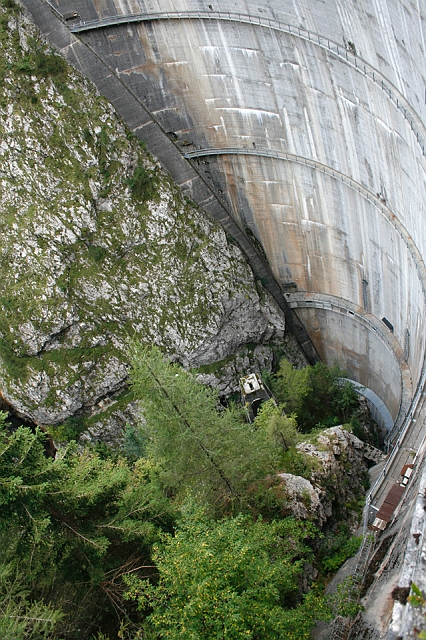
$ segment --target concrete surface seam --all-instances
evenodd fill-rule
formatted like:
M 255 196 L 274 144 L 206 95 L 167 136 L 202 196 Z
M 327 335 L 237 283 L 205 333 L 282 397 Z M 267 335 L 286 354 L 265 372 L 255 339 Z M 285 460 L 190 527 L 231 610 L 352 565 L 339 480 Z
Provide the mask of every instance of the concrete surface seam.
M 365 188 L 362 184 L 357 182 L 345 174 L 333 168 L 308 158 L 294 154 L 284 152 L 272 151 L 265 149 L 242 149 L 230 147 L 231 148 L 203 149 L 185 153 L 184 157 L 188 159 L 194 159 L 198 157 L 225 155 L 246 155 L 258 157 L 268 157 L 285 161 L 292 162 L 321 171 L 325 174 L 339 180 L 362 195 L 365 199 L 373 204 L 388 220 L 399 234 L 409 250 L 416 265 L 422 285 L 423 292 L 426 297 L 426 266 L 415 243 L 406 229 L 399 219 L 383 201 L 372 192 Z
M 217 20 L 234 22 L 267 28 L 294 36 L 309 42 L 324 49 L 352 68 L 363 75 L 379 87 L 402 114 L 409 124 L 422 151 L 422 156 L 426 155 L 425 140 L 426 132 L 421 119 L 414 108 L 392 82 L 388 79 L 372 65 L 343 46 L 318 34 L 305 29 L 284 24 L 279 21 L 271 20 L 240 13 L 207 11 L 187 11 L 183 12 L 165 12 L 138 14 L 130 14 L 90 21 L 83 21 L 70 27 L 71 33 L 77 33 L 112 26 L 134 22 L 189 19 L 208 20 Z M 423 136 L 419 133 L 419 129 L 423 131 Z

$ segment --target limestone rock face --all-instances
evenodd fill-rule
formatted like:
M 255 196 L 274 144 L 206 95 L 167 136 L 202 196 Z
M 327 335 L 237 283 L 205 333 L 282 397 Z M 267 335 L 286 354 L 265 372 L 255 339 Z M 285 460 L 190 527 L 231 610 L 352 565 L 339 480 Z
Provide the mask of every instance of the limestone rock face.
M 314 519 L 322 524 L 330 514 L 324 512 L 324 507 L 321 498 L 323 492 L 318 485 L 314 487 L 310 481 L 300 476 L 286 473 L 278 474 L 285 486 L 286 494 L 288 501 L 288 506 L 293 516 L 299 519 Z
M 284 473 L 279 475 L 283 482 L 288 502 L 288 509 L 295 517 L 313 519 L 321 528 L 332 515 L 336 506 L 342 507 L 353 500 L 355 496 L 364 494 L 368 463 L 364 456 L 365 444 L 355 436 L 341 427 L 337 426 L 325 430 L 315 437 L 313 442 L 305 442 L 297 445 L 297 449 L 311 458 L 314 462 L 311 476 L 309 480 L 302 477 Z M 358 524 L 354 521 L 354 527 Z
M 249 372 L 261 374 L 264 370 L 271 371 L 274 363 L 274 350 L 271 346 L 264 344 L 247 345 L 239 349 L 237 353 L 232 354 L 223 360 L 215 361 L 210 365 L 199 367 L 201 373 L 196 377 L 200 382 L 216 388 L 221 396 L 227 396 L 240 391 L 240 377 Z M 293 335 L 287 332 L 279 345 L 289 359 L 295 364 L 303 367 L 309 364 Z
M 3 96 L 0 105 L 1 138 L 0 147 L 0 222 L 2 242 L 0 248 L 0 390 L 5 398 L 17 411 L 41 424 L 57 424 L 76 415 L 98 424 L 98 416 L 124 411 L 117 396 L 125 389 L 128 372 L 126 341 L 128 335 L 161 346 L 168 354 L 190 367 L 222 360 L 247 343 L 283 339 L 285 328 L 284 318 L 269 295 L 257 287 L 251 271 L 238 248 L 228 243 L 223 230 L 185 199 L 158 164 L 146 154 L 138 141 L 129 133 L 112 108 L 89 84 L 39 42 L 35 28 L 13 9 L 0 9 L 8 25 L 5 38 L 0 42 L 1 76 Z

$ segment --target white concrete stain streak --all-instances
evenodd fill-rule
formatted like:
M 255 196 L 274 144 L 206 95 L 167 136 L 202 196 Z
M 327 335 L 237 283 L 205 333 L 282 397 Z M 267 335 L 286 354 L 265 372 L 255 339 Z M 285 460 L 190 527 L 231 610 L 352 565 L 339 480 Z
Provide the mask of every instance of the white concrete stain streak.
M 318 155 L 316 150 L 316 146 L 311 126 L 311 121 L 306 107 L 305 106 L 303 112 L 304 112 L 306 131 L 308 136 L 309 144 L 309 151 L 310 151 L 309 155 L 314 159 L 318 159 Z
M 343 129 L 342 142 L 342 147 L 345 146 L 345 152 L 346 158 L 342 159 L 347 165 L 350 171 L 351 175 L 356 181 L 360 181 L 359 169 L 358 165 L 357 146 L 355 138 L 355 132 L 353 131 L 352 122 L 354 114 L 354 109 L 358 108 L 354 104 L 354 103 L 347 99 L 342 90 L 341 87 L 338 87 L 338 93 L 336 103 L 340 116 L 340 123 Z
M 223 30 L 222 25 L 218 22 L 218 30 L 222 47 L 222 53 L 224 56 L 231 72 L 234 83 L 235 96 L 239 105 L 243 107 L 245 103 L 244 96 L 244 90 L 240 86 L 240 82 L 234 63 L 234 57 L 230 45 L 229 39 Z
M 389 13 L 389 9 L 387 5 L 387 0 L 373 0 L 373 5 L 375 8 L 380 26 L 384 33 L 383 42 L 386 48 L 387 58 L 395 74 L 395 83 L 399 91 L 405 96 L 404 85 L 402 81 L 402 75 L 399 61 L 399 57 L 394 37 L 394 32 L 391 19 Z
M 417 11 L 417 15 L 419 28 L 419 34 L 421 39 L 423 52 L 424 54 L 426 51 L 426 47 L 424 35 L 423 26 L 421 18 L 421 12 L 419 2 L 419 0 L 416 0 Z
M 263 124 L 263 116 L 266 116 L 279 118 L 279 114 L 261 109 L 250 108 L 228 107 L 221 107 L 217 109 L 221 111 L 233 112 L 237 112 L 243 115 L 252 115 L 256 116 L 261 119 Z
M 282 110 L 282 111 L 284 118 L 285 127 L 288 150 L 291 153 L 296 153 L 295 149 L 295 145 L 293 137 L 292 130 L 289 119 L 289 117 L 287 109 L 283 105 Z

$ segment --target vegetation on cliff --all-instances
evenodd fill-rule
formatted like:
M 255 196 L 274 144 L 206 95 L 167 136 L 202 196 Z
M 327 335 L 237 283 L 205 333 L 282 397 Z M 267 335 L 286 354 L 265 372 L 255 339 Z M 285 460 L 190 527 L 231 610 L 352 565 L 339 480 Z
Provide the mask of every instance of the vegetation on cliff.
M 259 293 L 250 270 L 238 248 L 228 243 L 223 231 L 188 201 L 120 120 L 110 105 L 60 57 L 42 43 L 35 29 L 12 0 L 5 0 L 0 8 L 0 173 L 0 390 L 14 408 L 39 424 L 60 424 L 71 417 L 73 432 L 89 430 L 95 438 L 109 429 L 112 441 L 136 411 L 125 392 L 128 370 L 125 346 L 126 335 L 137 335 L 144 343 L 156 343 L 169 353 L 191 365 L 220 360 L 238 350 L 245 343 L 284 335 L 284 322 L 269 296 Z
M 286 426 L 294 439 L 302 439 L 294 415 L 285 426 L 268 404 L 254 424 L 246 424 L 243 413 L 235 407 L 220 407 L 217 396 L 178 365 L 165 362 L 159 351 L 133 344 L 131 348 L 133 390 L 145 407 L 145 419 L 132 434 L 133 449 L 128 457 L 108 447 L 78 447 L 74 442 L 60 448 L 54 459 L 45 456 L 45 434 L 21 427 L 14 431 L 3 426 L 0 433 L 0 500 L 2 511 L 0 522 L 0 589 L 4 606 L 0 614 L 2 637 L 18 640 L 29 638 L 98 638 L 192 638 L 202 640 L 248 637 L 306 639 L 315 619 L 330 615 L 328 605 L 312 583 L 312 562 L 322 571 L 337 565 L 343 550 L 322 536 L 315 523 L 317 514 L 307 511 L 304 518 L 292 516 L 291 497 L 281 476 L 294 464 L 292 457 L 305 459 L 305 470 L 319 474 L 319 467 L 310 456 L 277 437 L 277 429 Z M 319 553 L 325 560 L 323 568 L 313 557 Z M 311 501 L 308 492 L 301 499 Z
M 358 396 L 350 382 L 342 380 L 342 372 L 337 365 L 329 368 L 323 363 L 319 362 L 315 366 L 296 369 L 288 360 L 282 358 L 278 372 L 268 377 L 268 381 L 277 399 L 285 405 L 287 413 L 295 413 L 300 431 L 307 433 L 318 427 L 324 428 L 347 423 L 358 407 Z
M 349 388 L 337 383 L 341 372 L 320 367 L 295 370 L 285 360 L 271 383 L 280 404 L 266 403 L 251 426 L 246 423 L 242 408 L 220 405 L 217 395 L 179 365 L 164 360 L 159 350 L 145 347 L 154 343 L 187 366 L 202 365 L 205 378 L 240 361 L 235 354 L 243 344 L 250 356 L 268 359 L 253 341 L 284 337 L 284 321 L 266 293 L 258 291 L 239 249 L 228 243 L 223 232 L 185 199 L 102 98 L 41 40 L 13 0 L 0 0 L 0 226 L 3 240 L 0 250 L 0 390 L 18 411 L 44 424 L 61 445 L 53 458 L 46 455 L 47 434 L 40 429 L 12 428 L 0 418 L 0 636 L 6 640 L 180 638 L 199 640 L 249 638 L 307 638 L 314 619 L 328 615 L 328 606 L 311 581 L 315 571 L 335 568 L 347 552 L 345 535 L 338 546 L 318 530 L 327 517 L 337 520 L 359 508 L 349 502 L 335 510 L 337 469 L 344 475 L 354 460 L 344 448 L 350 442 L 332 432 L 321 436 L 321 428 L 349 418 L 355 402 Z M 118 441 L 125 421 L 129 421 L 121 447 L 73 441 L 84 430 L 93 438 L 116 421 Z M 319 455 L 300 449 L 304 430 L 319 444 Z M 311 483 L 329 499 L 325 511 Z M 358 469 L 347 491 L 363 482 Z M 126 388 L 131 362 L 133 367 L 131 391 Z M 139 339 L 128 347 L 128 335 Z M 330 450 L 340 451 L 338 464 Z M 135 403 L 143 408 L 143 420 Z

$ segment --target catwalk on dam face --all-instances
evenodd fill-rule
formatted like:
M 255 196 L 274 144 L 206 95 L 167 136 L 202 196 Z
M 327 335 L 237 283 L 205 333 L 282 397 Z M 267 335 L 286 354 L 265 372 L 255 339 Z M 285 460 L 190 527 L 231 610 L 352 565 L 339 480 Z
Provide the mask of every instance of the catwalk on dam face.
M 426 243 L 425 116 L 425 3 L 402 0 L 327 0 L 318 3 L 305 0 L 234 1 L 148 0 L 50 0 L 57 13 L 46 11 L 45 0 L 24 0 L 41 28 L 76 66 L 89 75 L 173 176 L 208 211 L 216 197 L 223 200 L 242 229 L 259 240 L 288 302 L 306 328 L 320 356 L 329 363 L 338 362 L 353 379 L 371 388 L 385 403 L 394 419 L 403 417 L 423 373 L 425 347 Z M 74 12 L 79 15 L 55 31 L 53 21 Z M 202 176 L 203 188 L 193 177 Z M 37 2 L 45 12 L 37 15 Z

